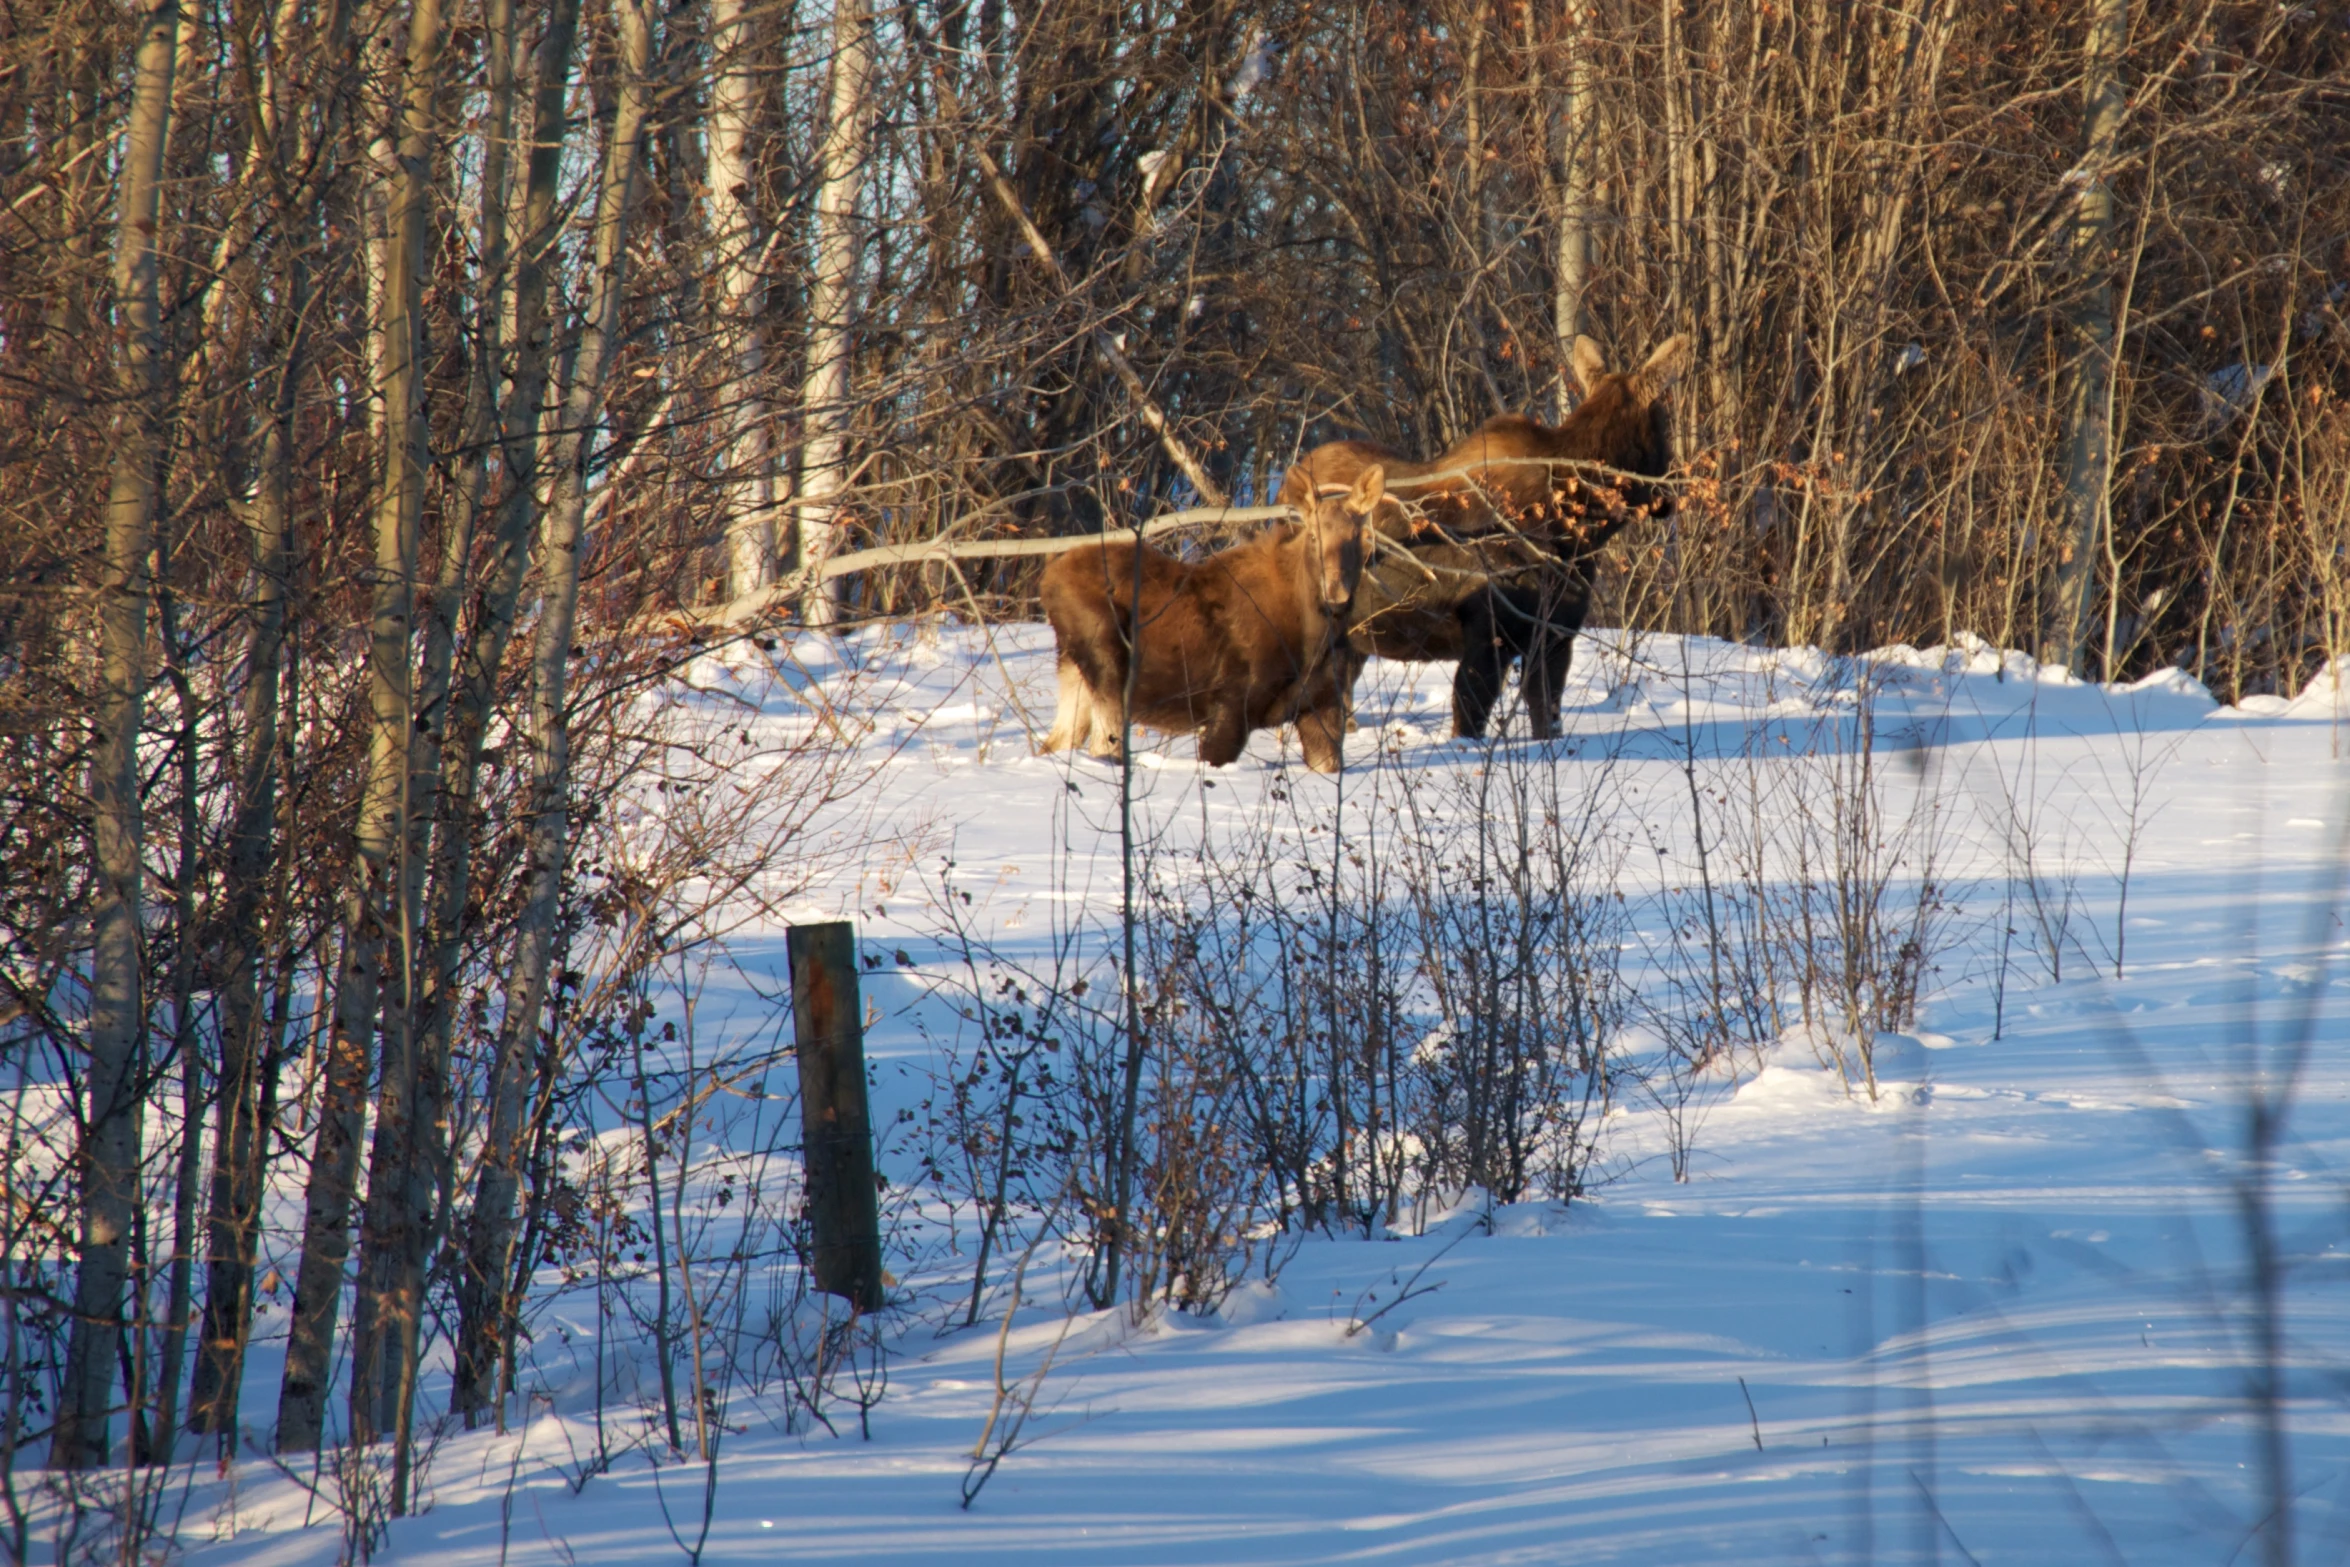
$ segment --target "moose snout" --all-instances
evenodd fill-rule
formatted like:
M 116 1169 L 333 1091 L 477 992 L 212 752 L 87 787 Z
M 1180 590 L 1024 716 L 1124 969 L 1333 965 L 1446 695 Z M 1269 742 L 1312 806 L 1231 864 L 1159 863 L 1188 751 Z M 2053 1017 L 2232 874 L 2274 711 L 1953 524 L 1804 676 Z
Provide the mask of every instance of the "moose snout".
M 1348 543 L 1339 550 L 1337 559 L 1326 563 L 1322 576 L 1320 597 L 1324 610 L 1332 612 L 1343 612 L 1349 607 L 1356 592 L 1363 564 L 1360 543 Z

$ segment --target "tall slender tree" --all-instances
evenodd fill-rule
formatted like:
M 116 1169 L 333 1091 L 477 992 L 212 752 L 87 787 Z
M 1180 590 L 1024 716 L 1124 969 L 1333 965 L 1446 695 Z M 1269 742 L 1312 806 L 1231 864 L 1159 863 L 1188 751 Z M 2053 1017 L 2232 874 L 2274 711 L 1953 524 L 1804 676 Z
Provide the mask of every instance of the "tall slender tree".
M 370 748 L 342 917 L 340 969 L 304 1218 L 303 1242 L 278 1415 L 278 1451 L 314 1451 L 322 1436 L 357 1178 L 366 1088 L 387 987 L 397 990 L 377 1112 L 406 1136 L 414 1041 L 409 996 L 415 972 L 415 921 L 401 894 L 409 833 L 406 815 L 413 722 L 413 622 L 427 439 L 423 401 L 422 283 L 434 172 L 443 22 L 442 0 L 416 0 L 410 9 L 402 71 L 402 124 L 390 197 L 391 234 L 380 306 L 385 441 L 376 501 L 368 660 Z M 360 1332 L 355 1347 L 354 1386 L 374 1390 L 380 1364 L 371 1332 Z M 372 1314 L 374 1301 L 362 1291 L 359 1310 Z M 352 1435 L 369 1436 L 373 1422 L 360 1421 Z M 369 1406 L 355 1397 L 355 1417 Z
M 807 368 L 800 415 L 805 434 L 797 515 L 798 569 L 802 581 L 801 618 L 812 626 L 834 622 L 836 599 L 820 574 L 844 531 L 838 510 L 849 479 L 849 436 L 854 412 L 849 390 L 861 236 L 858 204 L 870 160 L 872 21 L 867 0 L 840 0 L 833 13 L 831 71 L 815 218 L 815 254 L 810 296 Z
M 529 1058 L 550 988 L 562 889 L 569 856 L 572 777 L 568 675 L 578 603 L 590 465 L 610 375 L 620 343 L 621 313 L 628 279 L 629 241 L 652 91 L 653 29 L 647 0 L 613 0 L 619 31 L 619 92 L 598 181 L 592 271 L 577 358 L 551 457 L 549 495 L 539 554 L 540 601 L 533 653 L 530 713 L 531 787 L 523 903 L 507 982 L 500 1048 L 501 1094 L 519 1094 L 520 1063 Z M 507 1167 L 520 1130 L 510 1110 L 493 1130 L 502 1167 Z M 501 1215 L 480 1239 L 496 1244 Z M 468 1351 L 478 1357 L 483 1347 L 477 1336 Z M 489 1260 L 503 1263 L 503 1247 Z M 510 1204 L 501 1191 L 487 1195 Z
M 177 0 L 152 0 L 141 13 L 131 105 L 124 137 L 113 278 L 122 399 L 109 486 L 99 602 L 101 683 L 90 784 L 95 843 L 93 935 L 88 1053 L 77 1164 L 81 1201 L 73 1318 L 51 1451 L 55 1467 L 70 1469 L 104 1464 L 109 1454 L 108 1415 L 116 1373 L 130 1235 L 138 1202 L 146 1020 L 142 923 L 144 837 L 137 749 L 147 680 L 147 631 L 164 363 L 158 271 L 162 168 L 169 131 L 180 10 Z
M 707 145 L 709 240 L 714 254 L 723 352 L 732 372 L 718 388 L 725 484 L 725 531 L 728 592 L 736 599 L 768 585 L 776 547 L 777 466 L 771 413 L 765 397 L 766 336 L 761 318 L 767 253 L 757 212 L 755 185 L 763 11 L 744 0 L 713 0 L 709 43 L 714 80 Z
M 299 389 L 309 360 L 313 280 L 323 239 L 316 206 L 340 155 L 335 143 L 347 91 L 339 69 L 348 45 L 353 0 L 332 0 L 307 35 L 295 32 L 294 7 L 272 5 L 268 48 L 248 116 L 248 176 L 268 192 L 254 204 L 271 215 L 276 239 L 255 262 L 275 268 L 275 289 L 254 289 L 274 354 L 259 382 L 268 395 L 254 415 L 259 437 L 240 443 L 252 472 L 252 494 L 242 513 L 250 553 L 251 613 L 240 726 L 243 742 L 228 837 L 219 965 L 222 981 L 211 1178 L 206 1221 L 207 1289 L 189 1405 L 189 1429 L 231 1440 L 236 1432 L 245 1349 L 252 1319 L 254 1269 L 284 1020 L 265 1005 L 263 987 L 271 886 L 279 871 L 280 717 L 294 551 L 293 457 Z M 336 69 L 326 90 L 297 95 L 287 65 L 304 44 Z M 295 106 L 305 101 L 312 117 L 299 120 Z
M 559 184 L 567 127 L 565 108 L 580 13 L 579 0 L 553 0 L 536 60 L 536 89 L 512 287 L 513 369 L 498 435 L 504 489 L 487 564 L 453 694 L 443 815 L 435 856 L 435 968 L 434 1048 L 443 1055 L 456 1014 L 459 959 L 470 889 L 475 800 L 498 679 L 514 631 L 538 508 L 542 414 L 548 386 L 553 333 L 549 313 L 549 273 L 562 217 Z M 535 1060 L 536 1018 L 526 1030 L 508 1018 L 489 1067 L 489 1112 L 458 1286 L 459 1328 L 453 1402 L 470 1422 L 488 1405 L 507 1302 L 505 1282 L 518 1175 L 523 1094 Z
M 1590 301 L 1595 243 L 1597 149 L 1595 142 L 1598 115 L 1590 41 L 1580 26 L 1583 12 L 1570 8 L 1569 52 L 1558 104 L 1558 206 L 1552 324 L 1560 366 L 1572 365 L 1576 339 L 1594 331 Z M 1563 419 L 1572 396 L 1571 377 L 1560 375 L 1557 413 Z
M 2128 0 L 2095 0 L 2084 55 L 2082 157 L 2073 175 L 2079 188 L 2071 223 L 2070 256 L 2083 287 L 2070 317 L 2075 355 L 2065 390 L 2063 478 L 2056 564 L 2042 657 L 2079 670 L 2087 653 L 2098 562 L 2104 553 L 2113 466 L 2114 299 L 2112 241 L 2116 206 L 2109 177 L 2127 104 L 2120 68 L 2128 36 Z

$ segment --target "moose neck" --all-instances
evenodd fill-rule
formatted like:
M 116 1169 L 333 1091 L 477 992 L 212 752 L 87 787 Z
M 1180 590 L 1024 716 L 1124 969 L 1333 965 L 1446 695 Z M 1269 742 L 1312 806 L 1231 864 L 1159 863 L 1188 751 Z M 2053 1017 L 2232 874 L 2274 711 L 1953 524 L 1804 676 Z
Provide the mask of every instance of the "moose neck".
M 1565 458 L 1640 454 L 1635 462 L 1644 468 L 1649 458 L 1649 408 L 1641 404 L 1620 378 L 1612 378 L 1557 427 L 1536 426 L 1548 456 Z
M 1322 582 L 1324 569 L 1321 528 L 1313 521 L 1298 523 L 1284 547 L 1290 556 L 1288 577 L 1297 596 L 1299 623 L 1309 638 L 1309 653 L 1318 653 L 1329 632 L 1332 612 L 1325 606 L 1322 595 Z

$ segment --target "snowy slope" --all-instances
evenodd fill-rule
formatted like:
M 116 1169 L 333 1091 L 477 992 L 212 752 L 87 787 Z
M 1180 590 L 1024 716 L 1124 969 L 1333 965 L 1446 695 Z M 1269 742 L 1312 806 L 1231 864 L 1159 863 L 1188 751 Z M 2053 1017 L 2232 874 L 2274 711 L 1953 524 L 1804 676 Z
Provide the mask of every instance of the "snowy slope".
M 1001 1300 L 976 1330 L 946 1328 L 961 1236 L 933 1232 L 905 1268 L 915 1292 L 869 1432 L 784 1431 L 757 1406 L 731 1409 L 702 1559 L 843 1562 L 2221 1561 L 2256 1558 L 2267 1481 L 2250 1401 L 2259 1301 L 2247 1288 L 2242 1192 L 2263 1194 L 2290 1262 L 2283 1332 L 2294 1522 L 2306 1560 L 2350 1548 L 2350 1019 L 2340 869 L 2349 730 L 2335 685 L 2222 710 L 2183 676 L 2103 690 L 1974 645 L 1845 661 L 1654 636 L 1579 646 L 1565 745 L 1460 746 L 1444 738 L 1449 669 L 1373 666 L 1343 780 L 1305 776 L 1272 734 L 1211 778 L 1177 739 L 1143 757 L 1144 810 L 1168 845 L 1214 847 L 1281 796 L 1320 809 L 1477 768 L 1545 768 L 1605 809 L 1627 890 L 1670 889 L 1693 875 L 1692 781 L 1720 797 L 1868 724 L 1910 821 L 1933 820 L 1955 912 L 1915 1032 L 1878 1041 L 1874 1103 L 1799 1033 L 1712 1071 L 1691 1108 L 1690 1180 L 1674 1181 L 1663 1111 L 1632 1101 L 1608 1119 L 1602 1188 L 1572 1205 L 1460 1203 L 1380 1240 L 1308 1238 L 1209 1319 L 1166 1314 L 1143 1326 L 1031 1306 L 1007 1339 L 1014 1374 L 1059 1344 L 1038 1420 L 967 1512 L 959 1489 L 991 1398 Z M 908 951 L 868 987 L 884 1108 L 917 1103 L 949 1016 L 924 987 L 945 970 L 927 868 L 951 853 L 987 940 L 1028 953 L 1117 902 L 1116 773 L 1099 762 L 1030 754 L 1051 709 L 1051 644 L 1041 627 L 891 633 L 784 648 L 785 683 L 709 658 L 690 684 L 757 694 L 772 726 L 804 725 L 828 695 L 873 753 L 871 855 L 793 903 L 792 918 L 854 917 L 873 951 Z M 451 1434 L 432 1458 L 429 1512 L 392 1526 L 384 1560 L 434 1562 L 674 1562 L 702 1528 L 704 1468 L 630 1456 L 574 1493 L 567 1478 L 596 1438 L 574 1368 L 593 1319 L 541 1338 L 546 1402 L 515 1435 Z M 325 1563 L 341 1546 L 291 1481 L 257 1458 L 187 1493 L 195 1562 Z M 2303 1037 L 2310 1042 L 2274 1165 L 2244 1168 L 2245 1095 Z M 781 929 L 739 933 L 709 1011 L 784 985 Z M 2054 914 L 2016 901 L 2018 838 Z M 270 1406 L 276 1359 L 256 1352 L 248 1409 Z M 1408 1284 L 1413 1297 L 1349 1334 Z

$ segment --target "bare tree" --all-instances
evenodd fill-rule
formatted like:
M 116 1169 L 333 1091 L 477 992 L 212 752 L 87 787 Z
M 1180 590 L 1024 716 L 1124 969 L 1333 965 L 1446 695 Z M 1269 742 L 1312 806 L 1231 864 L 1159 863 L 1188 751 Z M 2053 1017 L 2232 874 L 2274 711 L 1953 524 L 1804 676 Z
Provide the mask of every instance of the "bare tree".
M 492 556 L 456 694 L 448 751 L 452 769 L 436 856 L 436 1052 L 456 1021 L 459 947 L 466 930 L 478 784 L 500 668 L 512 636 L 537 509 L 540 417 L 550 369 L 549 263 L 560 220 L 558 187 L 566 122 L 564 106 L 579 18 L 578 0 L 556 0 L 537 57 L 537 89 L 513 285 L 515 372 L 503 416 L 500 450 L 507 481 Z M 532 999 L 529 1027 L 512 1020 L 501 1029 L 488 1080 L 490 1109 L 459 1289 L 460 1329 L 453 1401 L 472 1420 L 488 1401 L 500 1330 L 509 1315 L 505 1283 L 518 1187 L 524 1091 L 533 1070 L 537 998 Z
M 2066 176 L 2079 187 L 2070 234 L 2071 260 L 2088 281 L 2070 319 L 2078 344 L 2066 390 L 2063 513 L 2048 631 L 2043 640 L 2043 658 L 2079 669 L 2086 649 L 2097 568 L 2103 558 L 2113 469 L 2114 293 L 2111 276 L 2114 199 L 2110 176 L 2127 103 L 2121 71 L 2128 30 L 2128 0 L 2098 0 L 2091 17 L 2083 70 L 2084 130 L 2081 163 Z
M 1594 174 L 1599 161 L 1594 143 L 1599 106 L 1594 92 L 1592 51 L 1583 39 L 1570 39 L 1563 86 L 1559 95 L 1558 202 L 1553 323 L 1559 364 L 1572 366 L 1575 340 L 1589 333 L 1593 323 L 1588 301 L 1593 267 L 1594 227 L 1598 217 Z M 1561 375 L 1558 414 L 1563 418 L 1569 393 L 1569 378 Z M 1538 75 L 1534 83 L 1538 97 L 1542 86 Z
M 146 679 L 150 552 L 157 502 L 158 420 L 164 365 L 157 277 L 162 164 L 169 131 L 179 12 L 177 0 L 157 0 L 141 13 L 135 79 L 122 156 L 124 176 L 116 229 L 114 270 L 123 397 L 107 504 L 101 603 L 102 689 L 90 786 L 96 842 L 87 1069 L 80 1148 L 81 1214 L 73 1323 L 51 1451 L 53 1466 L 70 1469 L 102 1465 L 108 1454 L 107 1421 L 116 1372 L 128 1243 L 139 1187 L 146 1007 L 141 925 L 143 837 L 138 747 Z
M 725 347 L 734 371 L 719 389 L 727 496 L 727 583 L 730 597 L 738 598 L 767 586 L 775 561 L 778 475 L 771 411 L 765 400 L 766 336 L 761 319 L 769 246 L 761 239 L 754 182 L 763 37 L 762 15 L 742 0 L 714 0 L 709 31 L 714 81 L 706 162 L 710 231 Z
M 859 198 L 869 164 L 870 82 L 873 46 L 871 16 L 864 0 L 851 0 L 834 8 L 832 61 L 815 222 L 815 249 L 809 308 L 810 326 L 801 416 L 805 433 L 798 506 L 798 569 L 803 583 L 802 618 L 811 625 L 827 625 L 833 620 L 832 596 L 818 573 L 842 537 L 839 507 L 850 477 L 847 435 L 855 415 L 850 396 L 851 355 L 861 242 Z
M 391 234 L 380 307 L 385 445 L 373 520 L 375 537 L 368 653 L 371 742 L 342 922 L 334 1021 L 323 1085 L 277 1429 L 279 1451 L 310 1451 L 320 1445 L 356 1186 L 365 1095 L 387 983 L 394 992 L 378 1105 L 378 1141 L 390 1121 L 399 1139 L 410 1135 L 408 1098 L 412 1087 L 416 912 L 410 899 L 408 789 L 414 715 L 412 635 L 426 454 L 422 303 L 444 29 L 441 0 L 416 0 L 409 13 L 403 71 L 402 126 L 390 201 Z M 373 1336 L 375 1299 L 362 1292 L 353 1390 L 354 1437 L 371 1435 L 380 1367 Z
M 629 228 L 653 83 L 653 26 L 641 0 L 616 0 L 620 34 L 619 97 L 598 180 L 592 283 L 578 358 L 553 456 L 551 492 L 539 553 L 541 602 L 532 662 L 530 807 L 524 901 L 505 989 L 505 1010 L 498 1050 L 498 1083 L 481 1197 L 492 1211 L 478 1220 L 472 1244 L 478 1302 L 467 1334 L 468 1395 L 476 1409 L 489 1395 L 487 1374 L 498 1334 L 509 1319 L 504 1282 L 512 1233 L 512 1170 L 525 1078 L 553 977 L 559 909 L 568 859 L 573 786 L 568 674 L 578 604 L 589 464 L 620 334 L 620 313 L 628 278 Z M 412 1369 L 403 1407 L 413 1404 Z M 416 1324 L 409 1320 L 411 1366 Z

